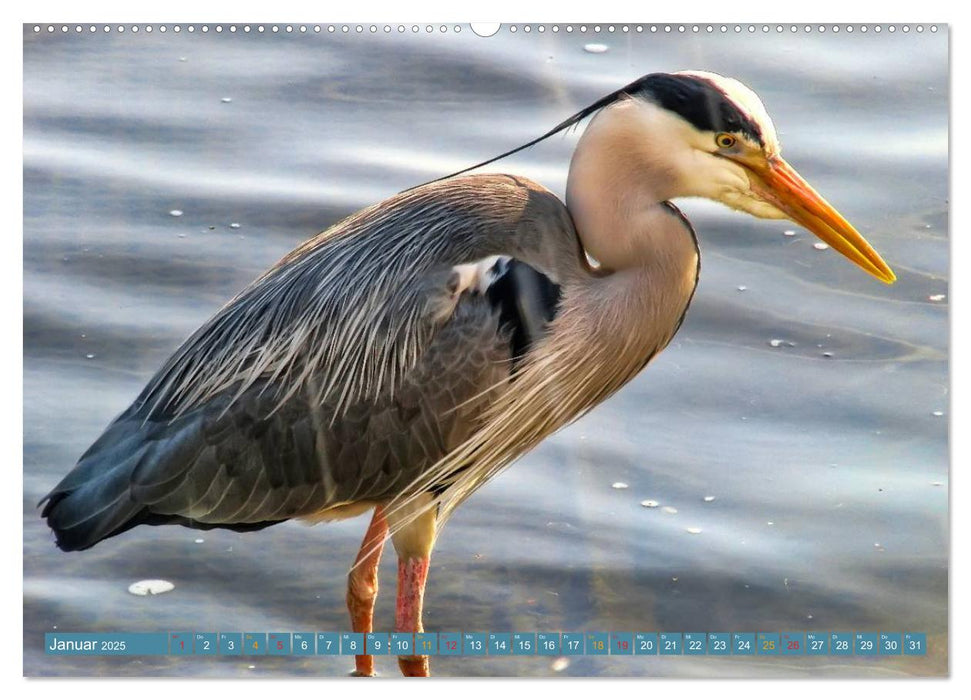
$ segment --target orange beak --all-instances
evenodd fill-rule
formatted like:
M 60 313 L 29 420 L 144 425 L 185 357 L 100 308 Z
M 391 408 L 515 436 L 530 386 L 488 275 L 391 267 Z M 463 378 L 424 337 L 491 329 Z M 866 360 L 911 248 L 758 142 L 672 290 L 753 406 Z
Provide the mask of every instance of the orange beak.
M 888 285 L 897 279 L 892 270 L 856 229 L 847 221 L 824 199 L 781 157 L 773 156 L 763 165 L 748 164 L 754 175 L 751 179 L 753 188 L 760 196 L 783 212 L 793 221 L 804 227 L 864 270 Z

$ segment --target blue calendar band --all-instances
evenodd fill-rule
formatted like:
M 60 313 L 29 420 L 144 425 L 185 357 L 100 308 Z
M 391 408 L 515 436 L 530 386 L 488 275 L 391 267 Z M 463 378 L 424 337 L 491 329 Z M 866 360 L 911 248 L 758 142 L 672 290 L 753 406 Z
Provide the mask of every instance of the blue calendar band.
M 55 633 L 45 633 L 45 653 L 52 655 L 128 656 L 139 655 L 243 656 L 350 655 L 533 656 L 605 655 L 675 656 L 700 655 L 723 656 L 787 656 L 804 655 L 885 657 L 926 654 L 926 633 L 906 632 L 493 632 L 486 633 L 454 632 L 428 633 L 264 632 Z

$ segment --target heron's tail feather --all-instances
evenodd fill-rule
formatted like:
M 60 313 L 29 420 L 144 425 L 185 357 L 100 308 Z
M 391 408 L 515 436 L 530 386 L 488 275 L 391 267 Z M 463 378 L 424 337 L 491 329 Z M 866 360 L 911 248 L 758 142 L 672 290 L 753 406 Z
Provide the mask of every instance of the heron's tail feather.
M 66 552 L 87 549 L 102 540 L 125 531 L 137 525 L 159 519 L 130 497 L 132 474 L 150 451 L 151 443 L 145 441 L 142 433 L 146 428 L 131 430 L 118 440 L 107 441 L 116 424 L 83 456 L 77 465 L 41 502 L 44 506 L 42 514 L 55 534 L 57 546 Z
M 262 397 L 259 387 L 225 411 L 229 398 L 166 421 L 147 421 L 138 403 L 113 422 L 81 458 L 73 470 L 41 501 L 42 514 L 55 534 L 58 547 L 66 551 L 82 550 L 139 525 L 179 524 L 195 529 L 223 528 L 238 531 L 258 530 L 301 514 L 301 509 L 316 510 L 323 495 L 312 478 L 316 472 L 300 472 L 293 461 L 306 452 L 307 435 L 300 433 L 304 442 L 267 441 L 265 433 L 291 435 L 291 417 L 278 412 L 272 419 L 258 420 L 276 400 L 273 396 Z

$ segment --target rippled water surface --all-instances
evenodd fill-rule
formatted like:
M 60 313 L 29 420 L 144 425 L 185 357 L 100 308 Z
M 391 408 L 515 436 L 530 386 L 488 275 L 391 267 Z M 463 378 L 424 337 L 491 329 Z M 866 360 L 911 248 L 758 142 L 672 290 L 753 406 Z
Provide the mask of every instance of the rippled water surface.
M 466 29 L 458 34 L 144 34 L 24 35 L 24 671 L 30 675 L 342 675 L 352 667 L 348 659 L 45 659 L 40 646 L 47 631 L 345 630 L 344 579 L 366 525 L 364 518 L 311 528 L 289 522 L 255 534 L 142 527 L 74 555 L 58 552 L 35 506 L 185 337 L 231 296 L 292 247 L 358 208 L 526 141 L 598 97 L 646 72 L 694 68 L 738 77 L 758 91 L 775 120 L 788 158 L 881 252 L 900 277 L 892 288 L 877 283 L 793 224 L 754 220 L 705 202 L 683 202 L 702 240 L 702 280 L 684 326 L 668 350 L 620 394 L 525 457 L 459 509 L 437 545 L 428 585 L 425 627 L 430 630 L 927 631 L 931 653 L 919 659 L 580 657 L 558 673 L 542 658 L 434 659 L 433 671 L 442 675 L 896 676 L 947 672 L 948 480 L 948 73 L 946 33 L 652 35 L 507 34 L 481 40 Z M 491 168 L 530 176 L 562 195 L 575 134 L 555 138 Z M 387 557 L 375 626 L 386 631 L 393 625 L 394 565 Z M 145 577 L 171 580 L 176 590 L 153 598 L 130 596 L 127 585 Z M 394 660 L 383 659 L 378 670 L 395 674 Z M 583 49 L 593 41 L 608 47 L 598 54 Z

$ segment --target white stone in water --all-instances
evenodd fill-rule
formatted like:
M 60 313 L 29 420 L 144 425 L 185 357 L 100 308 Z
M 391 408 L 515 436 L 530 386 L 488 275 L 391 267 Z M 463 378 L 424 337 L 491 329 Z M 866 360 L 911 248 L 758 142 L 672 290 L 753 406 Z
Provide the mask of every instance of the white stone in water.
M 230 103 L 232 102 L 232 98 L 228 97 L 224 97 L 220 99 L 222 103 Z
M 89 353 L 84 356 L 88 359 L 92 359 L 95 358 L 95 354 L 91 353 Z
M 195 543 L 200 544 L 205 542 L 206 541 L 202 538 L 196 538 L 194 541 Z
M 569 658 L 565 657 L 559 657 L 553 661 L 551 665 L 551 669 L 556 672 L 562 671 L 568 668 L 570 664 Z
M 654 500 L 644 500 L 640 502 L 640 506 L 647 508 L 657 508 L 660 504 Z
M 944 415 L 943 411 L 941 411 L 937 410 L 939 411 L 934 411 L 933 410 L 932 415 L 936 417 L 940 417 Z
M 796 232 L 793 230 L 784 230 L 783 235 L 787 237 L 792 237 L 796 235 Z
M 825 250 L 831 247 L 827 244 L 823 242 L 817 242 L 813 244 L 814 249 L 819 250 Z
M 610 49 L 607 45 L 600 43 L 591 43 L 584 45 L 584 51 L 588 53 L 601 54 L 606 52 Z
M 785 343 L 785 341 L 781 339 L 772 339 L 769 341 L 769 345 L 774 348 L 777 348 L 781 346 Z
M 156 595 L 168 592 L 174 589 L 175 586 L 171 582 L 163 580 L 143 580 L 131 584 L 128 589 L 129 593 L 140 596 Z
M 675 514 L 678 512 L 676 508 L 670 506 L 666 506 L 662 508 L 662 511 L 669 514 Z
M 703 501 L 706 502 L 711 502 L 715 500 L 715 497 L 713 496 L 704 496 Z
M 767 524 L 769 526 L 773 526 L 774 524 L 774 522 L 772 521 L 768 521 Z
M 183 211 L 178 209 L 174 209 L 169 212 L 170 216 L 176 217 L 180 217 L 183 215 Z
M 620 481 L 612 483 L 612 488 L 620 490 L 628 488 L 628 484 L 624 482 L 618 482 Z
M 747 287 L 744 285 L 740 285 L 736 288 L 739 292 L 743 292 L 747 290 Z
M 241 224 L 234 222 L 230 224 L 230 228 L 233 229 L 239 229 Z
M 831 352 L 827 351 L 822 353 L 823 358 L 831 358 L 835 355 Z
M 936 294 L 928 296 L 928 300 L 935 302 L 942 301 L 946 298 L 946 294 Z
M 690 534 L 699 534 L 703 531 L 702 530 L 701 528 L 693 527 L 688 527 L 687 529 L 686 527 L 686 532 Z

